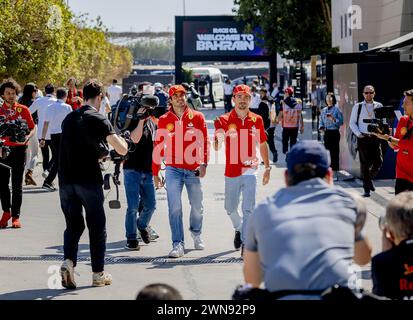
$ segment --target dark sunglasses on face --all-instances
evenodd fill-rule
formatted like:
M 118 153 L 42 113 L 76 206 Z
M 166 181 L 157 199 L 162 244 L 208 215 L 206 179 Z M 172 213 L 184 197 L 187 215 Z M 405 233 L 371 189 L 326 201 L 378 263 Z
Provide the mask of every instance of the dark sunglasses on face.
M 364 92 L 364 94 L 371 94 L 372 95 L 376 93 L 372 92 Z

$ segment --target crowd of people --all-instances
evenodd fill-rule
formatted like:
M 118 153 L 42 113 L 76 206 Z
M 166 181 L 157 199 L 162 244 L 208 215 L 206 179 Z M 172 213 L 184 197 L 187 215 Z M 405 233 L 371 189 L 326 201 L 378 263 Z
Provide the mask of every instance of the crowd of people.
M 36 185 L 33 175 L 40 145 L 43 158 L 43 189 L 55 192 L 54 180 L 58 175 L 60 203 L 66 223 L 64 234 L 64 261 L 61 267 L 62 286 L 69 289 L 76 288 L 74 270 L 77 264 L 78 243 L 87 224 L 89 232 L 93 287 L 112 284 L 112 276 L 104 270 L 106 243 L 106 222 L 104 205 L 102 168 L 99 163 L 105 157 L 108 145 L 124 158 L 123 167 L 127 206 L 125 217 L 126 250 L 140 250 L 139 241 L 150 244 L 154 233 L 150 226 L 152 216 L 156 210 L 156 190 L 166 186 L 171 242 L 170 258 L 183 258 L 188 242 L 184 240 L 182 194 L 185 185 L 190 206 L 189 223 L 194 250 L 205 250 L 205 244 L 202 238 L 204 213 L 202 181 L 207 176 L 211 144 L 204 115 L 188 102 L 197 93 L 190 84 L 172 85 L 167 88 L 157 82 L 154 86 L 157 108 L 133 124 L 127 137 L 117 132 L 107 116 L 124 96 L 116 80 L 105 90 L 99 80 L 88 80 L 80 90 L 74 78 L 70 78 L 64 87 L 57 88 L 52 84 L 45 85 L 45 97 L 39 97 L 40 91 L 34 83 L 27 83 L 19 100 L 20 86 L 12 79 L 5 79 L 0 87 L 1 106 L 0 115 L 6 124 L 20 119 L 27 124 L 25 139 L 18 141 L 0 133 L 9 154 L 0 154 L 0 196 L 3 212 L 0 222 L 0 228 L 6 228 L 11 218 L 12 228 L 21 228 L 20 214 L 23 179 L 27 185 Z M 255 289 L 263 284 L 269 291 L 292 290 L 321 290 L 335 285 L 348 286 L 350 266 L 354 262 L 363 266 L 371 261 L 371 245 L 365 232 L 366 208 L 362 198 L 334 185 L 334 172 L 339 170 L 339 143 L 343 116 L 333 93 L 327 93 L 324 100 L 325 106 L 321 111 L 319 128 L 324 134 L 324 146 L 316 141 L 297 141 L 298 134 L 304 132 L 303 105 L 290 86 L 281 91 L 275 83 L 272 89 L 242 84 L 226 91 L 226 112 L 214 121 L 213 150 L 225 149 L 225 208 L 234 228 L 234 249 L 240 250 L 244 261 L 244 277 L 247 284 Z M 396 184 L 397 197 L 390 203 L 381 224 L 384 252 L 372 259 L 373 293 L 392 298 L 413 296 L 412 284 L 413 200 L 413 176 L 411 163 L 413 122 L 413 91 L 406 91 L 403 106 L 406 113 L 400 120 L 394 137 L 387 134 L 369 132 L 363 119 L 374 119 L 374 110 L 383 106 L 374 100 L 374 86 L 366 86 L 363 92 L 366 100 L 354 106 L 350 122 L 351 129 L 357 137 L 365 198 L 375 189 L 373 179 L 382 165 L 381 140 L 386 140 L 397 151 Z M 275 164 L 279 158 L 274 143 L 274 132 L 277 125 L 281 125 L 283 150 L 286 155 L 285 187 L 260 204 L 256 205 L 258 174 L 262 168 L 262 185 L 268 185 L 272 169 L 270 156 Z M 146 94 L 144 84 L 131 88 L 131 95 L 141 97 Z M 150 289 L 141 299 L 145 299 L 152 294 Z

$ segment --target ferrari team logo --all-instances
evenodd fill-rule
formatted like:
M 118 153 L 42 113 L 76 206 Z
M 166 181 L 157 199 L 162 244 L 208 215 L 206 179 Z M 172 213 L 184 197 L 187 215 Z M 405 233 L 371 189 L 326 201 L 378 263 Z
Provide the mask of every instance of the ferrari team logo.
M 252 117 L 253 124 L 254 123 L 258 120 L 257 119 L 256 117 Z
M 170 123 L 166 126 L 166 129 L 170 132 L 172 132 L 174 129 L 174 124 Z
M 189 120 L 192 120 L 194 117 L 193 113 L 191 111 L 188 116 Z
M 19 107 L 16 109 L 18 113 L 21 113 L 22 112 L 22 108 L 20 107 Z

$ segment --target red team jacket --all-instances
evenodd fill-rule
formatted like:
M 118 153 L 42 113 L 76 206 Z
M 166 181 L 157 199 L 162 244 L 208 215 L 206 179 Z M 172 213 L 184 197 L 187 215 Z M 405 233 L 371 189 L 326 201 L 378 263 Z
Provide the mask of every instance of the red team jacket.
M 163 158 L 167 166 L 189 170 L 194 170 L 198 168 L 200 164 L 207 164 L 209 160 L 209 139 L 204 115 L 200 112 L 192 110 L 187 106 L 180 120 L 172 108 L 165 114 L 159 118 L 157 133 L 154 143 L 152 170 L 153 175 L 157 176 L 160 170 L 160 165 Z

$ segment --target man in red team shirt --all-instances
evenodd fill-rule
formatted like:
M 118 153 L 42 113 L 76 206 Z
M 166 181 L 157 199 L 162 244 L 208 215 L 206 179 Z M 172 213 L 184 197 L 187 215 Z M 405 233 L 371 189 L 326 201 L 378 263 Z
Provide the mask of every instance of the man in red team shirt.
M 25 121 L 30 131 L 23 142 L 15 141 L 17 142 L 10 141 L 10 137 L 5 136 L 4 131 L 0 133 L 0 139 L 4 140 L 4 145 L 10 148 L 10 153 L 7 158 L 4 158 L 0 151 L 0 196 L 3 213 L 0 223 L 0 228 L 6 228 L 8 225 L 8 220 L 12 217 L 12 228 L 21 228 L 21 224 L 19 220 L 22 201 L 22 188 L 27 142 L 34 133 L 34 129 L 35 125 L 30 112 L 28 108 L 16 102 L 20 87 L 14 79 L 5 79 L 0 87 L 0 95 L 4 102 L 0 107 L 0 116 L 6 124 L 14 120 Z M 9 187 L 10 172 L 12 183 L 12 198 Z M 1 165 L 2 164 L 11 168 L 11 172 L 7 167 Z
M 389 135 L 383 135 L 375 133 L 378 138 L 383 139 L 389 142 L 389 146 L 397 152 L 396 173 L 396 178 L 395 191 L 396 195 L 406 191 L 413 191 L 413 117 L 413 89 L 404 92 L 405 97 L 403 103 L 403 107 L 405 111 L 405 115 L 400 119 L 396 131 L 394 138 Z
M 168 257 L 177 258 L 184 256 L 184 234 L 182 216 L 182 205 L 181 196 L 184 184 L 187 191 L 191 206 L 190 219 L 190 229 L 194 242 L 195 250 L 204 250 L 204 245 L 201 238 L 203 215 L 203 207 L 202 203 L 203 197 L 200 179 L 205 177 L 209 155 L 209 143 L 206 124 L 203 114 L 190 109 L 187 104 L 186 91 L 182 85 L 176 85 L 169 88 L 170 106 L 169 111 L 159 118 L 158 129 L 154 143 L 152 172 L 154 177 L 155 187 L 160 188 L 164 185 L 159 177 L 160 165 L 163 158 L 166 165 L 166 181 L 169 217 L 173 247 Z
M 225 181 L 225 208 L 233 224 L 235 230 L 234 247 L 238 250 L 242 245 L 245 235 L 248 218 L 254 209 L 255 205 L 257 177 L 256 177 L 260 161 L 257 156 L 257 145 L 259 145 L 260 154 L 265 165 L 265 169 L 263 179 L 263 186 L 269 183 L 271 168 L 269 164 L 267 141 L 262 117 L 249 111 L 251 100 L 251 92 L 249 87 L 245 85 L 238 85 L 233 92 L 233 99 L 235 107 L 232 111 L 217 118 L 214 123 L 216 131 L 215 135 L 214 148 L 217 152 L 221 147 L 225 139 L 226 158 Z M 238 210 L 241 192 L 243 197 L 242 206 L 243 218 L 239 215 Z

